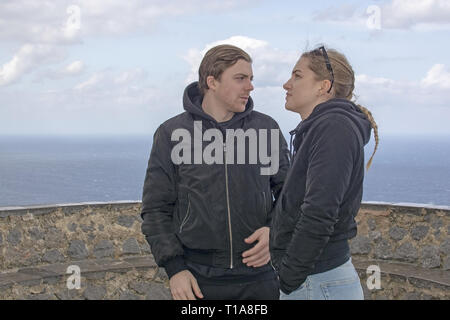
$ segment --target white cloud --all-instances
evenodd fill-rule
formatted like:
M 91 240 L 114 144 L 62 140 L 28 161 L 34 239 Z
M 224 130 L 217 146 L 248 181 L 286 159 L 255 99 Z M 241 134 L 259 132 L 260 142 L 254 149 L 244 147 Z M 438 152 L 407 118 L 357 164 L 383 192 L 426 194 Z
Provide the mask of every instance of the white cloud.
M 76 90 L 85 90 L 95 88 L 95 86 L 99 84 L 105 77 L 103 73 L 96 73 L 92 75 L 91 76 L 88 80 L 84 81 L 81 83 L 77 84 L 74 88 Z
M 15 0 L 13 1 L 0 1 L 0 40 L 15 41 L 13 42 L 64 44 L 78 43 L 83 36 L 104 35 L 121 35 L 137 31 L 152 32 L 156 23 L 165 18 L 200 13 L 221 12 L 238 9 L 251 5 L 258 0 L 247 0 L 243 1 L 233 0 L 224 1 L 218 0 L 212 0 L 205 2 L 201 0 L 192 0 L 188 1 L 178 0 L 167 1 L 163 0 L 67 0 L 53 1 L 45 0 L 41 1 Z
M 391 0 L 391 2 L 380 5 L 371 4 L 371 7 L 379 9 L 380 29 L 401 29 L 420 28 L 427 30 L 439 27 L 449 28 L 450 24 L 450 1 L 446 0 Z M 351 4 L 343 4 L 338 6 L 332 6 L 316 12 L 313 20 L 320 21 L 332 21 L 340 24 L 357 25 L 366 28 L 370 18 L 375 17 L 375 11 L 371 11 L 367 12 L 368 7 L 361 7 Z
M 53 46 L 48 45 L 24 44 L 12 58 L 11 60 L 0 67 L 0 86 L 3 86 L 11 84 L 16 81 L 22 76 L 30 72 L 34 69 L 47 62 L 53 62 L 61 60 L 63 57 L 63 53 L 61 49 Z
M 427 73 L 425 77 L 421 82 L 422 86 L 426 87 L 430 87 L 435 86 L 442 89 L 450 89 L 450 73 L 445 66 L 446 65 L 440 64 L 435 64 Z
M 76 61 L 75 61 L 66 66 L 64 70 L 64 73 L 72 75 L 81 73 L 82 72 L 84 68 L 84 64 L 82 61 L 78 60 Z
M 265 41 L 243 36 L 233 36 L 227 39 L 207 44 L 203 49 L 190 49 L 187 54 L 183 57 L 191 66 L 191 71 L 186 80 L 187 83 L 198 80 L 198 68 L 205 53 L 213 47 L 222 44 L 230 44 L 238 47 L 249 53 L 253 61 L 252 65 L 255 81 L 255 85 L 264 87 L 280 85 L 289 78 L 290 71 L 299 57 L 299 52 L 285 52 L 271 46 Z
M 433 65 L 425 76 L 421 80 L 415 81 L 402 81 L 379 77 L 372 77 L 362 74 L 356 76 L 355 93 L 367 101 L 374 101 L 379 105 L 394 107 L 398 104 L 418 105 L 429 106 L 441 106 L 450 108 L 450 93 L 448 89 L 450 88 L 450 73 L 444 65 L 440 64 Z
M 450 2 L 447 0 L 394 0 L 390 3 L 381 7 L 382 28 L 408 28 L 422 24 L 431 24 L 435 25 L 442 24 L 450 24 Z

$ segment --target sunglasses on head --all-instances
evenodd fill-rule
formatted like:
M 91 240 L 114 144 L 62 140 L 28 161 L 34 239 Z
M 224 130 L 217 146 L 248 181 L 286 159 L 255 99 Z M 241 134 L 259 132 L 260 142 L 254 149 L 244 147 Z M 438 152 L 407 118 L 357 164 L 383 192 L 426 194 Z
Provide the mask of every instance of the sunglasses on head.
M 325 60 L 326 66 L 331 75 L 331 85 L 328 91 L 327 92 L 328 94 L 331 90 L 334 82 L 334 75 L 332 67 L 326 50 L 324 46 L 322 46 L 318 48 L 313 51 L 317 51 L 321 52 Z

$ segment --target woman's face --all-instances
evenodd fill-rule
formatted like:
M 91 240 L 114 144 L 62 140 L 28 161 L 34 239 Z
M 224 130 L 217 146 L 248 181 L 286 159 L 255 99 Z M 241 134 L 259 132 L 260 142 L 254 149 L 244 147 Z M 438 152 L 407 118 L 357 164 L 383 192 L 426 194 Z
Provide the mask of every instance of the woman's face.
M 319 93 L 321 86 L 321 81 L 316 80 L 314 72 L 309 67 L 309 59 L 302 56 L 293 69 L 291 77 L 282 87 L 287 91 L 285 107 L 286 109 L 300 114 L 303 119 L 309 115 L 318 103 L 320 94 Z

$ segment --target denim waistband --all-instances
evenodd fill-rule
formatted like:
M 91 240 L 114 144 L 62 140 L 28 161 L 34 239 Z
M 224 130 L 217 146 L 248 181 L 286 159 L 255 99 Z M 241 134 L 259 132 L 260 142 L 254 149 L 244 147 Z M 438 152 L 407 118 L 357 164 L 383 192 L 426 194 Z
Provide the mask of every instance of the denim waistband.
M 334 242 L 329 242 L 322 252 L 311 274 L 321 273 L 332 269 L 343 264 L 351 257 L 349 244 L 347 239 L 343 239 L 345 240 L 341 240 Z

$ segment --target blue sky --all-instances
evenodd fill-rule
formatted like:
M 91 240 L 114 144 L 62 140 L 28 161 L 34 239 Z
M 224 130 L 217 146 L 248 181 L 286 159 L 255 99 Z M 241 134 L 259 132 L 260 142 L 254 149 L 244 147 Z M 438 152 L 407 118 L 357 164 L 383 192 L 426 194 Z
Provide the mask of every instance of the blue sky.
M 357 76 L 355 92 L 359 102 L 370 109 L 378 123 L 381 135 L 450 135 L 450 61 L 448 40 L 450 35 L 450 2 L 444 0 L 302 1 L 212 0 L 207 2 L 194 0 L 155 1 L 131 0 L 9 1 L 0 2 L 0 135 L 19 134 L 93 134 L 152 134 L 161 122 L 183 111 L 181 102 L 184 87 L 196 77 L 196 70 L 204 52 L 214 44 L 227 43 L 238 45 L 251 54 L 253 58 L 255 108 L 276 118 L 285 134 L 299 123 L 300 117 L 284 109 L 284 91 L 282 87 L 302 51 L 323 44 L 343 52 L 351 62 Z

